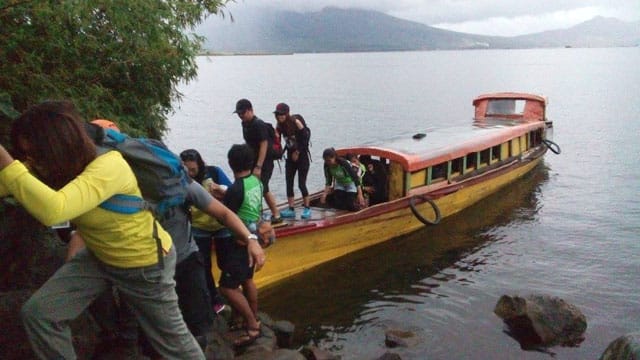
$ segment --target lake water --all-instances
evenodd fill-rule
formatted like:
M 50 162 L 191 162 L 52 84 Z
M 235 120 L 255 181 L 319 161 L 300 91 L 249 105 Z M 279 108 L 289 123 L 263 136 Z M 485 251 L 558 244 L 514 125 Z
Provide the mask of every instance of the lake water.
M 309 189 L 319 189 L 323 183 L 321 153 L 325 147 L 360 143 L 400 133 L 412 133 L 434 127 L 468 124 L 473 116 L 472 98 L 484 92 L 518 91 L 542 94 L 550 98 L 546 116 L 554 121 L 553 138 L 563 149 L 559 156 L 548 151 L 543 165 L 499 194 L 439 224 L 320 266 L 260 293 L 260 307 L 277 319 L 288 319 L 297 325 L 297 341 L 330 349 L 348 359 L 375 359 L 387 351 L 397 352 L 404 359 L 596 359 L 615 337 L 640 329 L 640 168 L 638 160 L 640 153 L 640 48 L 612 49 L 557 49 L 272 55 L 198 58 L 199 79 L 179 88 L 184 95 L 169 123 L 168 143 L 176 152 L 192 146 L 202 152 L 207 162 L 228 168 L 225 155 L 232 143 L 243 143 L 239 118 L 232 114 L 237 98 L 250 98 L 257 116 L 272 122 L 275 103 L 286 101 L 294 112 L 303 114 L 312 131 L 312 160 Z M 493 309 L 501 294 L 524 295 L 535 293 L 555 295 L 581 308 L 587 319 L 586 339 L 576 348 L 555 347 L 542 351 L 525 350 L 505 332 Z M 395 327 L 414 331 L 424 340 L 412 348 L 385 349 L 384 330 Z M 276 169 L 270 185 L 280 201 L 284 200 L 284 174 Z

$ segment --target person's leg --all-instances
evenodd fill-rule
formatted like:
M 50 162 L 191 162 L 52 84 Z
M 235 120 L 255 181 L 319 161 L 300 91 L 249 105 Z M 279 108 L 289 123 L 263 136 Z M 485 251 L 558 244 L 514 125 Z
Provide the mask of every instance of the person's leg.
M 124 269 L 105 266 L 105 270 L 110 276 L 122 299 L 131 305 L 139 323 L 155 350 L 166 359 L 205 359 L 202 350 L 186 326 L 178 306 L 178 299 L 175 289 L 175 282 L 174 278 L 176 255 L 174 247 L 164 258 L 164 268 L 156 265 L 142 268 Z
M 347 208 L 347 201 L 346 196 L 347 198 L 347 193 L 343 190 L 335 189 L 333 193 L 332 192 L 333 198 L 333 207 L 337 209 L 346 210 Z
M 303 202 L 304 208 L 302 214 L 302 218 L 310 218 L 311 215 L 309 194 L 306 183 L 308 174 L 310 167 L 309 158 L 300 159 L 298 163 L 298 186 L 301 192 L 303 198 Z
M 138 357 L 139 351 L 138 347 L 139 335 L 138 323 L 135 316 L 129 304 L 122 300 L 116 290 L 112 288 L 106 291 L 102 294 L 90 305 L 88 309 L 94 319 L 101 329 L 99 337 L 99 342 L 94 349 L 93 353 L 92 360 L 110 359 L 133 359 Z
M 228 247 L 225 256 L 225 262 L 219 282 L 221 292 L 228 300 L 233 309 L 241 315 L 245 320 L 245 325 L 249 328 L 257 328 L 257 322 L 254 310 L 240 287 L 243 284 L 253 276 L 253 268 L 248 266 L 248 255 L 246 246 L 241 246 L 234 243 L 233 245 Z M 253 295 L 255 307 L 257 307 L 257 295 Z
M 77 317 L 99 295 L 109 289 L 110 285 L 97 260 L 85 250 L 81 250 L 70 261 L 66 263 L 39 289 L 28 299 L 21 309 L 21 315 L 29 340 L 36 355 L 42 359 L 75 359 L 76 355 L 73 348 L 69 322 Z
M 242 285 L 243 292 L 252 311 L 255 318 L 257 319 L 258 305 L 258 294 L 256 285 L 252 278 L 245 281 Z
M 274 223 L 281 222 L 280 214 L 275 197 L 270 191 L 269 186 L 269 182 L 274 168 L 273 161 L 265 161 L 262 168 L 261 176 L 261 180 L 263 187 L 263 194 L 266 202 L 271 212 L 273 219 Z
M 213 323 L 214 314 L 209 296 L 209 292 L 206 285 L 204 265 L 199 252 L 194 252 L 176 266 L 176 272 L 175 276 L 176 286 L 176 292 L 178 296 L 178 302 L 182 315 L 187 326 L 200 344 L 202 339 L 210 329 Z
M 359 210 L 359 206 L 357 204 L 357 193 L 353 192 L 346 192 L 345 201 L 345 206 L 347 210 L 352 211 L 357 211 Z
M 213 241 L 212 236 L 193 236 L 198 246 L 204 265 L 204 274 L 211 301 L 211 306 L 214 308 L 225 303 L 218 293 L 214 278 L 212 272 L 212 245 Z
M 294 199 L 294 183 L 295 175 L 297 171 L 297 163 L 291 161 L 287 161 L 285 165 L 286 192 L 287 198 Z M 293 202 L 289 202 L 290 207 L 293 207 Z

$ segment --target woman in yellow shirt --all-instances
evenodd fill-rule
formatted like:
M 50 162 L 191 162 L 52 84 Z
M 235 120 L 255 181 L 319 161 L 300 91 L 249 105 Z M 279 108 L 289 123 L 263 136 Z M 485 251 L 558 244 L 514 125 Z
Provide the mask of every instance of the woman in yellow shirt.
M 11 140 L 17 161 L 0 144 L 0 196 L 12 195 L 25 209 L 46 226 L 70 220 L 84 236 L 87 247 L 66 263 L 24 304 L 21 315 L 30 341 L 37 356 L 44 359 L 60 358 L 69 359 L 76 358 L 68 325 L 69 321 L 75 318 L 99 295 L 114 286 L 134 309 L 138 321 L 156 350 L 166 359 L 205 359 L 202 351 L 186 326 L 179 311 L 173 280 L 176 256 L 170 237 L 148 211 L 131 214 L 122 214 L 99 208 L 100 204 L 115 194 L 141 195 L 135 176 L 119 152 L 112 151 L 99 155 L 93 142 L 85 132 L 84 122 L 71 102 L 63 101 L 48 101 L 32 107 L 21 115 L 14 123 L 11 130 Z

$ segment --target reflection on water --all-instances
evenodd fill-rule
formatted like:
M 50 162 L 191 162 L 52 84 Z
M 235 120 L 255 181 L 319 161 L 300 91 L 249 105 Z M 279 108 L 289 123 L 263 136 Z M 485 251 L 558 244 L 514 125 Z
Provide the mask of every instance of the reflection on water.
M 539 205 L 540 186 L 548 179 L 548 171 L 543 163 L 524 178 L 478 204 L 452 217 L 445 219 L 439 224 L 358 252 L 317 267 L 262 291 L 260 295 L 260 307 L 277 319 L 287 319 L 297 325 L 297 341 L 304 344 L 313 343 L 337 350 L 342 348 L 349 334 L 358 334 L 360 339 L 365 328 L 379 326 L 380 316 L 388 317 L 390 312 L 400 324 L 425 331 L 435 323 L 447 321 L 458 316 L 452 311 L 422 309 L 419 322 L 411 318 L 412 311 L 401 314 L 392 309 L 419 307 L 430 298 L 449 298 L 451 289 L 440 291 L 442 283 L 455 282 L 463 286 L 474 284 L 474 274 L 483 271 L 500 262 L 501 253 L 480 251 L 490 244 L 510 240 L 494 229 L 535 221 Z M 454 299 L 463 301 L 467 297 L 457 294 Z M 359 340 L 360 346 L 366 347 L 368 343 Z M 376 347 L 381 339 L 375 339 Z

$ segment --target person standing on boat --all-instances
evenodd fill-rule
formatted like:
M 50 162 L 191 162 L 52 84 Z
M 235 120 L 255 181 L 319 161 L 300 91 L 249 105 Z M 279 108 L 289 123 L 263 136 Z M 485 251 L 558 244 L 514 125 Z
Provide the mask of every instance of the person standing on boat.
M 251 102 L 247 99 L 239 99 L 236 104 L 236 110 L 234 111 L 242 121 L 243 137 L 246 143 L 250 146 L 254 153 L 254 162 L 252 172 L 255 175 L 261 180 L 263 187 L 263 195 L 272 214 L 271 222 L 274 224 L 281 223 L 282 221 L 275 197 L 270 191 L 269 187 L 269 183 L 274 167 L 274 160 L 269 150 L 270 142 L 274 140 L 269 138 L 268 125 L 262 120 L 255 115 Z
M 356 211 L 365 206 L 365 202 L 360 184 L 360 180 L 349 161 L 343 158 L 338 156 L 334 148 L 328 148 L 323 151 L 325 183 L 325 188 L 320 200 L 323 205 L 327 202 L 327 197 L 331 194 L 330 205 L 337 209 Z
M 309 193 L 306 185 L 306 181 L 310 166 L 309 148 L 310 132 L 303 117 L 298 114 L 290 115 L 290 107 L 285 103 L 278 103 L 274 112 L 277 123 L 276 129 L 285 139 L 286 158 L 285 165 L 286 187 L 287 200 L 289 207 L 281 212 L 282 218 L 295 218 L 294 199 L 294 179 L 297 171 L 298 175 L 298 186 L 301 192 L 303 199 L 303 209 L 301 215 L 301 219 L 309 219 L 311 216 Z

